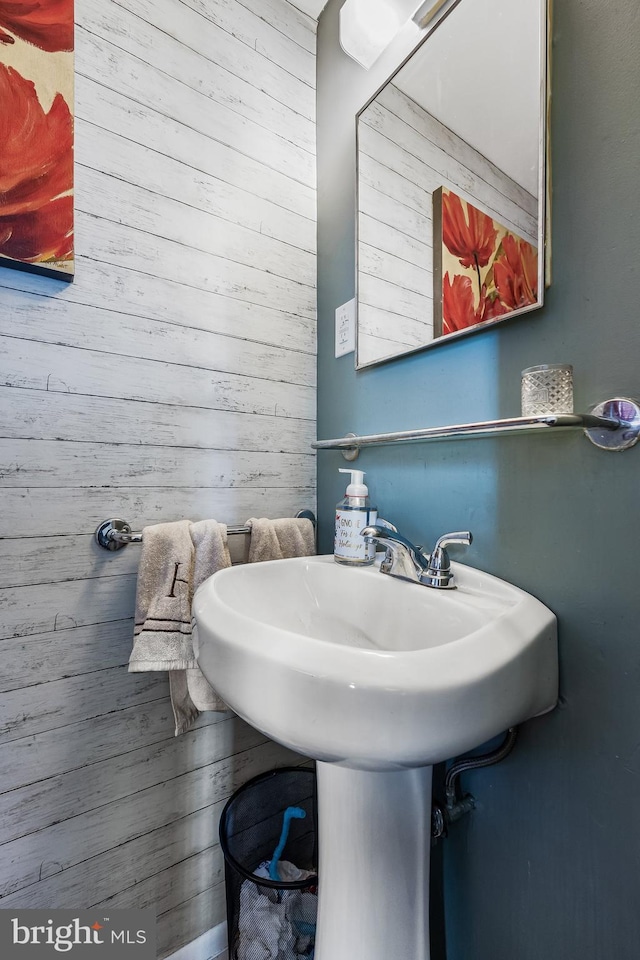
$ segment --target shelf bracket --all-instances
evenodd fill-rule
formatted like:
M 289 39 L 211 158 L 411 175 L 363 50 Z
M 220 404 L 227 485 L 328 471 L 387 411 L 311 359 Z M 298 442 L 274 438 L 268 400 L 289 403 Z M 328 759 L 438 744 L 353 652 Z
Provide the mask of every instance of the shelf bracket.
M 640 407 L 637 401 L 627 398 L 615 398 L 602 402 L 592 409 L 591 414 L 596 417 L 619 421 L 619 426 L 615 429 L 609 429 L 598 426 L 586 426 L 584 432 L 588 439 L 598 448 L 609 451 L 618 452 L 628 449 L 637 443 L 640 433 Z

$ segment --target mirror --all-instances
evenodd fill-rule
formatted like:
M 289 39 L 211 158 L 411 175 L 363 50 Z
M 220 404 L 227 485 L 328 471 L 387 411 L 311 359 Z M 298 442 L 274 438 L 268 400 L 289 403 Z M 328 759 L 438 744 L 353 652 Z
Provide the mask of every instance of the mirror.
M 475 332 L 542 305 L 544 288 L 546 175 L 545 170 L 547 37 L 545 0 L 456 0 L 406 61 L 357 116 L 358 183 L 357 198 L 357 369 Z

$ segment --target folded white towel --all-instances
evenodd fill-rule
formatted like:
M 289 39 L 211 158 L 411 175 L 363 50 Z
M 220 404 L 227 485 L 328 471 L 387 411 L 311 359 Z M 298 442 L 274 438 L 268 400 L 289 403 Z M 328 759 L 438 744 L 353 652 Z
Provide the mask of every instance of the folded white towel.
M 250 529 L 249 562 L 258 562 L 271 560 L 315 555 L 315 531 L 311 520 L 299 518 L 287 518 L 272 520 L 265 518 L 250 518 L 246 524 Z
M 144 527 L 137 586 L 134 637 L 134 644 L 129 663 L 129 672 L 169 670 L 171 700 L 174 714 L 176 735 L 184 732 L 193 724 L 201 709 L 226 710 L 226 706 L 210 687 L 199 669 L 193 648 L 191 606 L 194 592 L 201 582 L 219 569 L 230 566 L 226 526 L 210 520 L 192 524 L 189 520 Z

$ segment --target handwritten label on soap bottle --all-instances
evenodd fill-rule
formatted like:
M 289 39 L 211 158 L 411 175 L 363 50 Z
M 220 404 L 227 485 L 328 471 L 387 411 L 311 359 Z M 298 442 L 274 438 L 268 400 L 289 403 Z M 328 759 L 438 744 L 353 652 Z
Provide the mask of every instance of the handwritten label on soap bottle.
M 366 543 L 360 532 L 365 527 L 375 523 L 377 519 L 377 510 L 346 510 L 336 509 L 335 543 L 334 554 L 339 558 L 370 563 L 375 558 L 375 544 Z

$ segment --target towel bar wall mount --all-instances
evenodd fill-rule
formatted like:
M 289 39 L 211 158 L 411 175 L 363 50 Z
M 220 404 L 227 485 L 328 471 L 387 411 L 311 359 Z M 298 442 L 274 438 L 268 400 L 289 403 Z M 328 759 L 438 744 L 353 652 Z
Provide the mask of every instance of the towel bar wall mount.
M 115 518 L 111 518 L 100 523 L 95 532 L 95 538 L 98 545 L 104 549 L 111 551 L 119 550 L 131 543 L 141 543 L 143 538 L 142 532 L 133 532 L 128 522 Z M 227 526 L 227 535 L 233 535 L 250 534 L 250 528 L 244 524 L 234 526 Z M 315 526 L 316 522 L 315 514 L 309 510 L 301 510 L 296 515 L 296 519 L 309 519 Z

